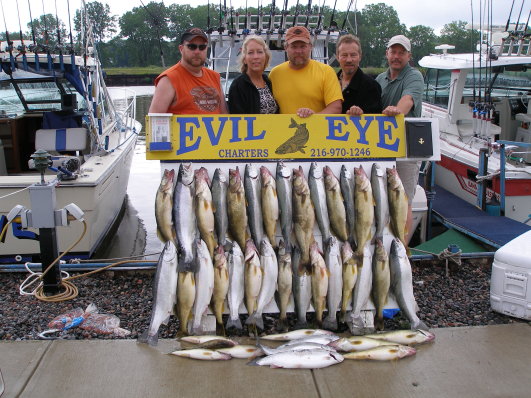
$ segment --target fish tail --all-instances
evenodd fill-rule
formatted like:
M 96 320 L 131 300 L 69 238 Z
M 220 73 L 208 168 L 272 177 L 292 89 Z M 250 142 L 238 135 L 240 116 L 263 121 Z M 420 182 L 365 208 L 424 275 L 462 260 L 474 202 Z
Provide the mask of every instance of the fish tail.
M 359 316 L 354 316 L 350 313 L 346 322 L 352 335 L 357 335 L 357 336 L 365 334 L 364 332 L 365 328 L 365 325 L 363 319 Z
M 238 329 L 242 329 L 242 324 L 240 319 L 239 316 L 235 319 L 234 320 L 229 317 L 226 324 L 226 329 L 234 328 Z
M 279 318 L 277 325 L 277 330 L 282 332 L 287 331 L 289 327 L 288 322 L 286 318 Z
M 324 320 L 322 324 L 322 327 L 327 330 L 336 331 L 338 327 L 337 317 L 332 317 L 330 313 Z
M 384 330 L 384 321 L 383 316 L 381 317 L 379 316 L 375 318 L 374 322 L 376 330 L 380 330 L 380 331 Z
M 158 343 L 158 333 L 153 335 L 149 335 L 149 330 L 145 332 L 140 336 L 139 336 L 137 341 L 141 343 L 146 343 L 151 346 L 156 346 Z
M 246 325 L 254 325 L 260 329 L 263 330 L 264 328 L 263 320 L 261 312 L 259 315 L 256 311 L 245 321 Z
M 274 353 L 275 351 L 275 349 L 267 346 L 265 346 L 261 344 L 257 344 L 258 348 L 266 355 L 270 355 Z
M 422 321 L 420 320 L 414 324 L 411 325 L 411 329 L 414 330 L 420 330 L 429 331 L 429 327 Z
M 308 325 L 306 318 L 302 319 L 299 318 L 293 328 L 294 330 L 301 329 L 305 329 L 309 326 Z
M 258 363 L 258 361 L 262 358 L 258 357 L 253 358 L 252 360 L 247 363 L 247 365 L 252 366 L 261 366 Z

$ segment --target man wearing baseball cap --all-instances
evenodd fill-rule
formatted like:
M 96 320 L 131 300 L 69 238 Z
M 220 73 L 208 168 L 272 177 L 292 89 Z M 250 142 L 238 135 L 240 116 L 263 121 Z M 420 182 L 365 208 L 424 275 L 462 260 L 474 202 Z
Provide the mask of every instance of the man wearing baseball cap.
M 287 114 L 296 114 L 300 117 L 307 117 L 315 113 L 331 114 L 340 113 L 343 96 L 334 71 L 330 66 L 311 59 L 312 42 L 309 30 L 302 26 L 293 26 L 287 30 L 284 45 L 288 60 L 272 69 L 269 75 L 273 88 L 273 93 L 280 109 L 280 113 Z
M 182 58 L 177 64 L 160 74 L 155 81 L 155 90 L 149 113 L 198 114 L 214 114 L 227 113 L 227 109 L 224 96 L 221 87 L 219 73 L 204 67 L 207 55 L 208 39 L 206 34 L 200 29 L 195 27 L 186 30 L 181 36 L 181 42 L 179 49 Z
M 377 76 L 376 80 L 382 87 L 383 114 L 390 116 L 395 116 L 402 113 L 407 117 L 420 117 L 422 109 L 422 95 L 424 87 L 422 74 L 416 69 L 410 66 L 411 54 L 411 41 L 403 35 L 397 35 L 390 39 L 387 46 L 386 55 L 389 67 L 387 71 Z M 415 194 L 419 172 L 419 162 L 406 160 L 397 162 L 397 170 L 408 197 L 408 215 L 406 228 L 408 232 L 407 243 L 413 233 L 411 226 L 412 222 L 412 201 Z

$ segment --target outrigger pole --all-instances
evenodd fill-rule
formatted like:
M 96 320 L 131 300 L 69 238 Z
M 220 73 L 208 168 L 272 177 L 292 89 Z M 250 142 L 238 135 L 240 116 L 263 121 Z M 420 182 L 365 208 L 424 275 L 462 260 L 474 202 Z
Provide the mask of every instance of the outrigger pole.
M 38 54 L 39 46 L 37 45 L 34 26 L 32 15 L 31 11 L 30 0 L 28 0 L 28 7 L 29 11 L 31 28 L 32 34 L 33 43 L 33 47 L 30 46 L 30 51 L 31 49 L 34 53 L 35 61 L 35 70 L 38 72 L 40 69 L 39 58 Z

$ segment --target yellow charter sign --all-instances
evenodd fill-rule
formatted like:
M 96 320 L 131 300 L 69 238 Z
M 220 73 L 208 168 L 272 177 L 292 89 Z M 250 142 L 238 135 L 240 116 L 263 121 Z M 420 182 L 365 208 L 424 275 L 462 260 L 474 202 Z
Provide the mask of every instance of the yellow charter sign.
M 300 118 L 295 115 L 281 114 L 273 115 L 187 115 L 150 114 L 146 118 L 147 159 L 162 160 L 208 160 L 225 161 L 279 159 L 349 159 L 372 158 L 398 158 L 406 156 L 405 127 L 403 115 L 392 117 L 374 114 L 360 116 L 315 114 L 307 118 Z

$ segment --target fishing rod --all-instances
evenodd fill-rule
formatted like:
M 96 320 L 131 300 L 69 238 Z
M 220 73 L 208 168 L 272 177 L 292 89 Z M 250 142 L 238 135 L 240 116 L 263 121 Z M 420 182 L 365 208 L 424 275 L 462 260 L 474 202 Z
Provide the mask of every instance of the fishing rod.
M 269 48 L 271 34 L 273 33 L 274 26 L 275 8 L 275 0 L 273 0 L 270 7 L 268 29 L 266 32 L 267 36 L 266 37 L 266 43 Z
M 61 37 L 60 30 L 58 14 L 57 9 L 57 0 L 55 0 L 55 4 L 56 24 L 56 29 L 58 41 L 58 43 L 57 47 L 59 50 L 60 70 L 64 72 L 64 63 L 62 49 Z
M 309 0 L 308 3 L 307 7 L 306 16 L 305 27 L 308 28 L 309 22 L 311 11 L 311 6 L 312 0 Z
M 44 35 L 45 43 L 44 48 L 47 54 L 47 60 L 48 68 L 51 72 L 53 69 L 53 62 L 50 51 L 49 40 L 49 35 L 47 30 L 47 26 L 46 15 L 44 4 L 44 0 L 42 0 L 43 15 L 44 29 Z
M 18 47 L 18 51 L 22 54 L 23 64 L 23 69 L 27 71 L 28 67 L 26 55 L 26 47 L 24 43 L 23 35 L 21 25 L 20 13 L 19 9 L 18 0 L 16 0 L 17 12 L 18 19 L 19 25 L 19 32 L 21 43 L 22 44 Z
M 249 20 L 250 20 L 248 10 L 248 1 L 246 0 L 245 5 L 245 13 L 244 28 L 242 31 L 242 33 L 244 37 L 250 33 Z
M 263 24 L 263 11 L 262 4 L 261 0 L 258 0 L 258 20 L 257 29 L 255 30 L 255 34 L 257 35 L 261 35 Z
M 238 31 L 234 29 L 233 11 L 234 11 L 232 4 L 232 1 L 230 1 L 230 27 L 229 32 L 228 32 L 231 38 L 231 47 L 234 47 L 235 41 L 235 36 L 237 32 Z
M 334 20 L 336 10 L 337 0 L 335 0 L 334 5 L 334 6 L 330 20 L 328 32 L 329 35 L 331 31 L 336 29 L 337 28 L 337 24 Z
M 72 31 L 71 17 L 70 10 L 70 0 L 67 0 L 67 6 L 69 23 L 69 27 L 70 45 L 70 59 L 72 72 L 73 74 L 77 67 L 75 61 L 75 55 L 73 38 Z
M 353 4 L 354 0 L 350 0 L 345 17 L 341 27 L 341 31 L 344 31 L 346 23 L 347 23 L 348 19 L 348 18 L 352 4 Z
M 510 21 L 512 14 L 513 9 L 515 1 L 515 0 L 512 1 L 512 2 L 510 11 L 505 28 L 505 31 L 508 31 L 510 23 Z
M 318 19 L 316 29 L 314 30 L 315 34 L 316 35 L 320 33 L 322 29 L 322 24 L 323 20 L 325 0 L 323 0 L 323 1 L 318 11 Z
M 159 22 L 158 20 L 150 11 L 145 5 L 142 0 L 140 0 L 140 2 L 143 8 L 148 14 L 151 18 L 156 29 L 157 36 L 158 40 L 160 54 L 162 67 L 165 68 L 164 53 L 163 55 L 162 41 L 159 28 Z
M 285 0 L 284 3 L 283 9 L 281 14 L 281 18 L 280 25 L 278 31 L 277 47 L 281 48 L 281 45 L 282 37 L 285 32 L 285 28 L 287 19 L 287 15 L 288 11 L 287 10 L 288 0 Z
M 11 76 L 12 71 L 16 70 L 15 69 L 15 60 L 13 56 L 12 49 L 13 51 L 13 43 L 10 39 L 9 33 L 5 17 L 5 13 L 3 5 L 3 1 L 0 2 L 1 5 L 3 17 L 4 22 L 6 31 L 6 37 L 7 45 L 8 43 L 7 49 L 10 55 L 11 70 L 9 74 Z
M 223 33 L 225 29 L 223 21 L 224 19 L 223 14 L 224 10 L 223 9 L 221 0 L 220 0 L 219 9 L 219 23 L 218 27 L 219 39 L 220 47 L 223 47 Z
M 293 23 L 292 27 L 293 26 L 297 26 L 297 21 L 299 14 L 299 0 L 297 0 L 295 8 L 295 13 Z
M 35 62 L 35 67 L 36 71 L 40 71 L 39 57 L 38 53 L 39 47 L 37 44 L 36 39 L 34 25 L 31 11 L 30 0 L 28 0 L 28 6 L 30 18 L 31 29 L 32 33 L 33 45 L 30 45 L 30 51 L 34 52 Z

